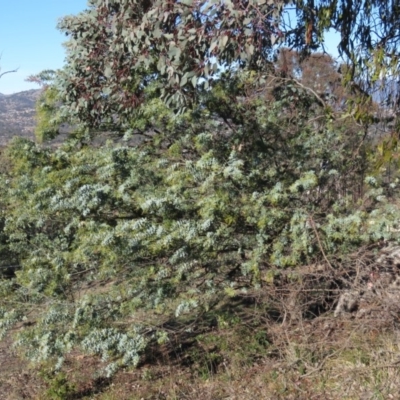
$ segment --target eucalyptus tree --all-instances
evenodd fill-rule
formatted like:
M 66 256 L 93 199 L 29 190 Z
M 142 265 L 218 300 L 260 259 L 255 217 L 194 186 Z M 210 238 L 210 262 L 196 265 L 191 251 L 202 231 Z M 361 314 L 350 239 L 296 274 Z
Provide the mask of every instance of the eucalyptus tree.
M 351 83 L 353 90 L 361 96 L 386 79 L 394 79 L 398 75 L 399 45 L 399 8 L 396 1 L 359 0 L 355 1 L 311 0 L 226 0 L 222 1 L 212 0 L 89 0 L 87 9 L 78 15 L 65 17 L 59 24 L 59 28 L 68 36 L 66 67 L 59 75 L 57 85 L 69 115 L 88 125 L 115 124 L 115 114 L 121 124 L 126 120 L 143 100 L 143 89 L 154 80 L 160 81 L 160 94 L 166 102 L 181 110 L 195 102 L 200 89 L 206 90 L 214 84 L 222 70 L 242 68 L 258 72 L 261 84 L 267 75 L 275 71 L 273 61 L 282 45 L 301 52 L 304 56 L 324 46 L 324 33 L 333 28 L 340 36 L 339 51 L 350 67 L 343 70 L 345 80 Z M 398 92 L 392 89 L 387 98 L 393 107 L 396 103 Z M 288 23 L 296 12 L 293 24 Z

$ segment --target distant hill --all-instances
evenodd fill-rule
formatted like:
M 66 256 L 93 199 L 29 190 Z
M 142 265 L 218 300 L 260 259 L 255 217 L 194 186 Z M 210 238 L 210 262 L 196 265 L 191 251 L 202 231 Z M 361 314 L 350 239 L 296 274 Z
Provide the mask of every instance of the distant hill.
M 14 136 L 21 136 L 33 139 L 34 138 L 35 118 L 35 104 L 40 94 L 41 90 L 30 90 L 8 95 L 0 94 L 0 145 L 5 145 Z
M 0 93 L 0 146 L 4 146 L 15 136 L 25 137 L 34 140 L 34 131 L 36 123 L 35 116 L 35 108 L 36 102 L 41 93 L 41 89 L 35 90 L 23 91 L 18 93 L 7 95 Z M 121 137 L 114 136 L 109 132 L 98 132 L 94 144 L 99 146 L 103 144 L 108 140 L 115 140 L 116 143 L 121 141 Z M 47 143 L 51 146 L 57 146 L 64 141 L 71 129 L 67 124 L 60 127 L 60 134 L 57 138 Z M 124 144 L 133 145 L 139 144 L 146 140 L 146 137 L 152 136 L 153 132 L 148 132 L 146 136 L 139 134 L 134 135 L 128 142 L 124 142 Z

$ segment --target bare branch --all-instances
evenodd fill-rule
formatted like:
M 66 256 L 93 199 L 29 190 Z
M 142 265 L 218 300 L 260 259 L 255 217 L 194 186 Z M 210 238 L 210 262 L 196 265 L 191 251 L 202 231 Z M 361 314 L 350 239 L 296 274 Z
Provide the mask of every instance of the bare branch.
M 3 75 L 10 73 L 12 73 L 17 72 L 19 68 L 16 68 L 16 69 L 3 72 L 4 73 L 0 73 L 0 79 L 1 79 Z
M 15 70 L 9 70 L 2 73 L 1 72 L 1 67 L 0 69 L 0 80 L 3 76 L 4 75 L 10 73 L 12 73 L 17 72 L 19 68 L 13 69 Z M 2 53 L 0 53 L 0 61 L 2 58 Z

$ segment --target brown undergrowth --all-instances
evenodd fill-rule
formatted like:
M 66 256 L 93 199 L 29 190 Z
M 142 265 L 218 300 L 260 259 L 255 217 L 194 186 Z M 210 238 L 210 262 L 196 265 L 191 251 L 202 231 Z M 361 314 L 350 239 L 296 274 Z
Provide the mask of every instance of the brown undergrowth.
M 101 400 L 156 399 L 351 399 L 397 399 L 400 382 L 400 347 L 399 314 L 395 304 L 389 304 L 383 293 L 384 289 L 377 276 L 397 275 L 398 266 L 394 257 L 383 260 L 381 250 L 375 247 L 362 249 L 345 260 L 338 260 L 286 271 L 270 270 L 264 275 L 262 288 L 226 299 L 212 310 L 191 321 L 175 320 L 163 321 L 162 329 L 168 333 L 168 340 L 161 344 L 154 343 L 143 358 L 139 368 L 122 370 L 111 379 L 102 378 L 100 372 L 104 366 L 101 361 L 91 356 L 73 353 L 66 360 L 62 373 L 55 376 L 46 372 L 45 366 L 36 369 L 25 364 L 13 351 L 9 342 L 3 342 L 0 352 L 0 399 L 97 399 Z M 333 313 L 346 292 L 359 296 L 352 308 L 346 308 L 339 313 Z M 372 312 L 358 312 L 369 302 Z

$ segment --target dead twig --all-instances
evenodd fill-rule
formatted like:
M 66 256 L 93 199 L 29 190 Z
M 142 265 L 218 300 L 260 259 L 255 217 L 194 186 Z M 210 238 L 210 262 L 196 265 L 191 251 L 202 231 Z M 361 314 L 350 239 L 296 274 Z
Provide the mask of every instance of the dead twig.
M 5 75 L 10 73 L 14 73 L 18 71 L 19 68 L 16 68 L 16 69 L 3 72 L 4 73 L 0 73 L 0 79 Z
M 321 252 L 324 258 L 328 265 L 332 270 L 334 269 L 329 260 L 330 259 L 328 259 L 321 242 L 320 237 L 317 230 L 314 219 L 309 214 L 309 222 L 310 222 L 314 232 L 316 236 L 317 241 Z

